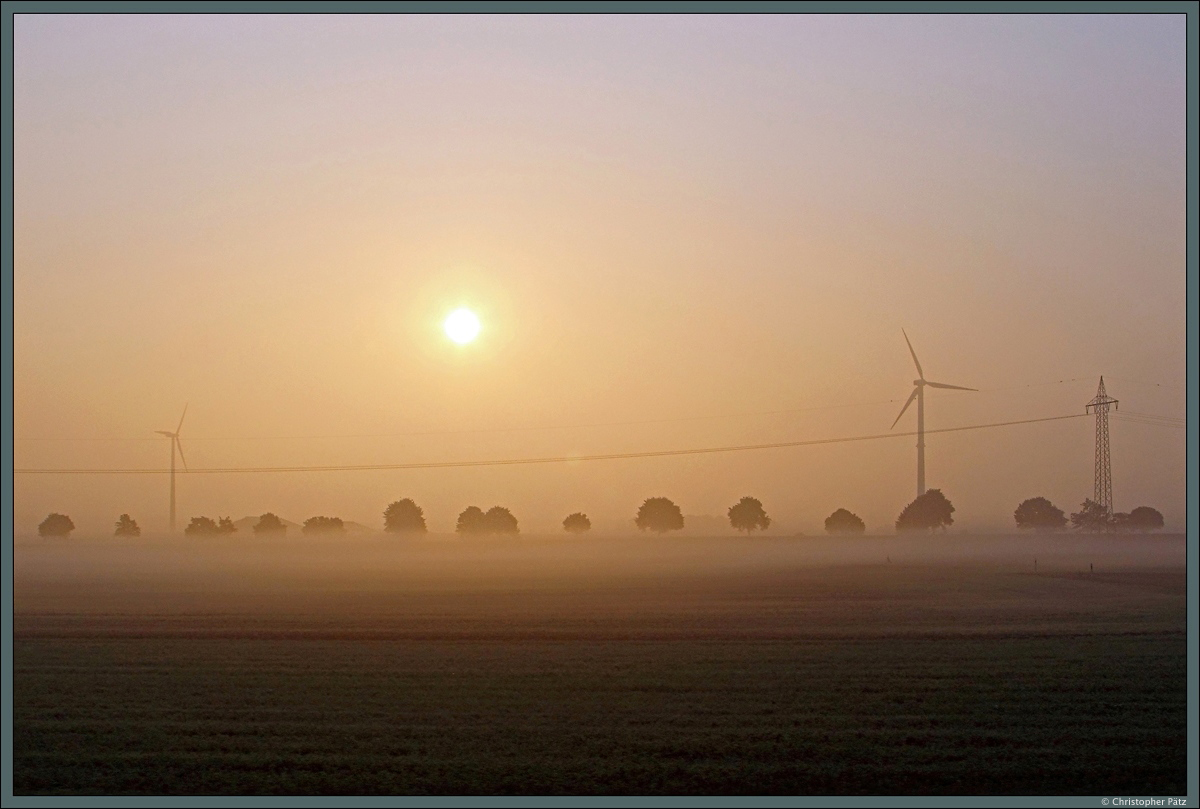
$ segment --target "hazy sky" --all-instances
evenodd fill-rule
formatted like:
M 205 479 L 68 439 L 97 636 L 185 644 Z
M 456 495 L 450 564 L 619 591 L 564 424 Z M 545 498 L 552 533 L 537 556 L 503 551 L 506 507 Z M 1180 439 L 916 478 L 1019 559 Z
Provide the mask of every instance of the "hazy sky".
M 1185 19 L 1183 15 L 897 16 L 15 16 L 15 450 L 17 467 L 165 467 L 169 444 L 152 431 L 173 428 L 187 402 L 183 446 L 192 467 L 417 462 L 670 449 L 885 433 L 916 376 L 900 330 L 907 328 L 929 379 L 979 388 L 981 393 L 932 392 L 927 399 L 927 429 L 1082 412 L 1102 372 L 1122 410 L 1182 418 L 1185 407 Z M 564 514 L 582 509 L 600 526 L 630 520 L 645 497 L 671 496 L 687 514 L 721 514 L 744 494 L 759 497 L 782 530 L 816 532 L 835 507 L 859 512 L 871 530 L 886 530 L 915 492 L 915 440 L 896 440 L 692 457 L 474 469 L 180 477 L 179 517 L 277 513 L 297 521 L 321 513 L 377 525 L 388 501 L 413 496 L 434 531 L 449 531 L 463 506 L 510 506 L 526 531 L 556 529 Z M 928 436 L 928 484 L 946 491 L 964 528 L 1006 527 L 1023 498 L 1044 495 L 1069 512 L 1092 493 L 1093 421 L 1077 420 Z M 167 476 L 16 476 L 15 529 L 28 532 L 50 511 L 66 511 L 83 531 L 105 531 L 122 511 L 152 530 L 166 526 Z M 1177 531 L 1185 520 L 1183 430 L 1112 421 L 1115 507 L 1157 506 Z M 459 304 L 479 312 L 484 331 L 465 348 L 447 341 L 439 322 Z M 911 410 L 895 430 L 916 428 Z

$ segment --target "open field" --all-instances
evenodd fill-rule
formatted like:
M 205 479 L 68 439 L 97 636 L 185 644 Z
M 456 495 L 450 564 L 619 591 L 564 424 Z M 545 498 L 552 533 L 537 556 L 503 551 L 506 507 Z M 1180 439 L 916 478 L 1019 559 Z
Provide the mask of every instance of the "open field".
M 1185 594 L 1183 537 L 994 537 L 949 535 L 934 538 L 790 539 L 603 538 L 254 540 L 18 540 L 16 551 L 14 772 L 16 793 L 278 793 L 1149 794 L 1185 793 Z

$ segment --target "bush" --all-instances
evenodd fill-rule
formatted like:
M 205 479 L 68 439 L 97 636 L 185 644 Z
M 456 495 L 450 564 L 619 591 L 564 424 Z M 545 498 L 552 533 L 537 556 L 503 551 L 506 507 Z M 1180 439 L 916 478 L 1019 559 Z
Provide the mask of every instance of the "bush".
M 341 518 L 335 517 L 316 516 L 310 518 L 304 522 L 302 529 L 302 534 L 344 533 L 344 524 Z
M 254 533 L 259 534 L 268 534 L 272 533 L 285 534 L 287 530 L 287 526 L 283 522 L 277 515 L 268 512 L 261 515 L 258 521 L 253 528 Z
M 136 521 L 131 518 L 129 514 L 121 514 L 115 525 L 114 536 L 128 536 L 135 537 L 140 536 L 141 531 Z
M 39 536 L 48 537 L 68 537 L 75 527 L 71 519 L 66 515 L 55 513 L 51 513 L 39 524 L 38 529 Z
M 403 532 L 418 533 L 425 533 L 427 529 L 422 509 L 410 498 L 393 502 L 386 508 L 383 515 L 385 532 L 399 533 Z
M 826 519 L 824 524 L 826 532 L 830 534 L 863 534 L 865 530 L 865 523 L 859 516 L 843 508 L 839 508 Z
M 456 527 L 456 532 L 464 534 L 495 534 L 500 533 L 515 534 L 519 533 L 518 523 L 514 515 L 506 508 L 494 506 L 485 513 L 477 507 L 471 505 L 459 515 Z
M 217 523 L 210 518 L 202 516 L 191 518 L 189 525 L 185 528 L 184 533 L 188 535 L 204 536 L 205 535 L 216 535 L 220 533 L 220 529 Z
M 664 533 L 671 530 L 681 530 L 684 526 L 684 518 L 678 506 L 666 497 L 648 498 L 639 509 L 635 523 L 640 530 L 652 530 L 659 533 Z
M 563 527 L 565 531 L 572 533 L 583 533 L 589 531 L 591 527 L 591 523 L 588 517 L 583 513 L 577 512 L 569 515 L 563 520 Z

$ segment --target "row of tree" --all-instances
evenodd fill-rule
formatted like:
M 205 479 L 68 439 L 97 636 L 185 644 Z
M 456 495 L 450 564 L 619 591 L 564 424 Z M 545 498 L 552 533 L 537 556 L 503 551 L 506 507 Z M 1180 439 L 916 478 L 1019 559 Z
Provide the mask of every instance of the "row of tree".
M 1025 499 L 1013 513 L 1017 528 L 1042 532 L 1061 531 L 1070 523 L 1078 531 L 1151 531 L 1164 527 L 1161 512 L 1146 506 L 1109 516 L 1102 505 L 1088 499 L 1079 511 L 1068 516 L 1045 497 Z M 954 507 L 939 489 L 931 489 L 907 505 L 894 523 L 897 532 L 943 530 L 953 524 Z M 468 535 L 519 534 L 518 521 L 509 509 L 496 505 L 486 511 L 471 505 L 458 515 L 456 532 Z M 633 521 L 639 529 L 663 533 L 684 528 L 684 517 L 679 507 L 667 497 L 645 499 Z M 426 533 L 427 528 L 422 508 L 409 497 L 389 504 L 383 514 L 385 531 L 392 533 Z M 731 528 L 748 533 L 769 528 L 772 521 L 757 498 L 745 497 L 726 511 Z M 867 528 L 862 518 L 841 507 L 824 520 L 828 534 L 863 534 Z M 237 527 L 228 516 L 217 519 L 193 516 L 184 534 L 199 536 L 237 533 Z M 307 519 L 301 529 L 304 534 L 342 533 L 346 530 L 342 518 L 318 516 Z M 40 536 L 67 536 L 76 527 L 67 515 L 51 514 L 39 526 Z M 285 534 L 288 527 L 275 513 L 263 513 L 252 529 L 255 534 Z M 585 513 L 575 512 L 563 519 L 563 530 L 580 534 L 591 529 L 591 522 Z M 127 514 L 121 514 L 113 533 L 118 536 L 140 536 L 140 526 Z
M 1161 529 L 1164 525 L 1163 515 L 1152 507 L 1140 506 L 1127 513 L 1121 512 L 1110 514 L 1103 505 L 1090 499 L 1085 499 L 1079 512 L 1072 513 L 1069 518 L 1064 512 L 1043 496 L 1024 500 L 1014 512 L 1014 519 L 1019 529 L 1046 532 L 1062 531 L 1069 522 L 1075 530 L 1087 532 L 1146 532 Z

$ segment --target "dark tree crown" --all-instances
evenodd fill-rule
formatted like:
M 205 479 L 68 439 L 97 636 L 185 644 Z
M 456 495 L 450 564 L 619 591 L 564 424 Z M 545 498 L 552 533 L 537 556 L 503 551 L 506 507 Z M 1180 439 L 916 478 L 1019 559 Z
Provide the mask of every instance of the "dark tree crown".
M 563 527 L 565 531 L 572 533 L 582 533 L 591 529 L 591 522 L 587 515 L 580 512 L 569 514 L 563 521 Z
M 221 532 L 217 523 L 209 517 L 192 517 L 188 525 L 184 530 L 185 535 L 215 535 Z
M 341 533 L 345 531 L 343 519 L 336 517 L 317 516 L 307 519 L 304 523 L 302 529 L 302 533 L 309 534 L 332 533 Z
M 40 536 L 58 536 L 62 537 L 69 536 L 70 532 L 74 530 L 75 526 L 69 516 L 57 513 L 51 513 L 38 525 L 38 532 Z
M 755 498 L 749 497 L 743 497 L 738 503 L 728 509 L 728 516 L 731 526 L 737 530 L 744 531 L 748 534 L 755 530 L 765 530 L 770 526 L 771 520 L 764 510 L 761 502 Z
M 1024 530 L 1047 531 L 1056 531 L 1066 526 L 1068 521 L 1063 511 L 1044 497 L 1035 497 L 1022 502 L 1014 512 L 1014 519 L 1019 529 Z
M 384 513 L 384 531 L 389 532 L 406 532 L 425 533 L 427 529 L 422 509 L 410 497 L 389 504 Z
M 939 489 L 930 489 L 907 505 L 896 521 L 896 531 L 903 531 L 943 529 L 953 523 L 952 514 L 955 510 L 953 506 Z
M 136 521 L 131 518 L 129 514 L 121 514 L 115 525 L 114 536 L 140 536 L 141 531 Z
M 287 527 L 279 517 L 271 512 L 262 514 L 252 530 L 256 533 L 286 533 Z
M 639 509 L 635 523 L 640 530 L 651 530 L 661 533 L 672 530 L 682 529 L 684 525 L 684 519 L 682 513 L 677 505 L 667 498 L 663 497 L 648 498 Z
M 843 508 L 839 508 L 825 520 L 825 530 L 831 534 L 861 534 L 865 532 L 865 523 L 859 516 Z

